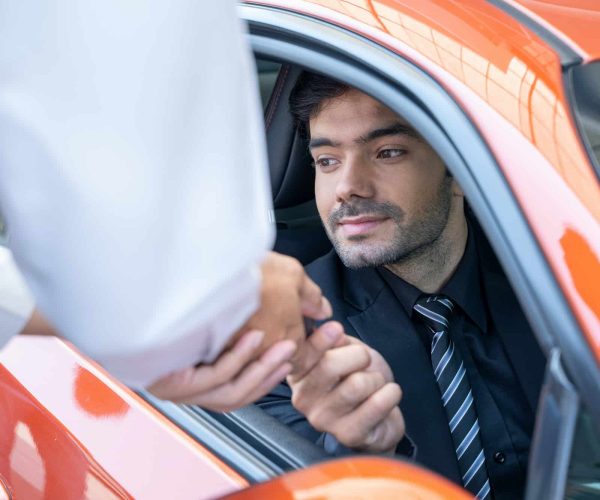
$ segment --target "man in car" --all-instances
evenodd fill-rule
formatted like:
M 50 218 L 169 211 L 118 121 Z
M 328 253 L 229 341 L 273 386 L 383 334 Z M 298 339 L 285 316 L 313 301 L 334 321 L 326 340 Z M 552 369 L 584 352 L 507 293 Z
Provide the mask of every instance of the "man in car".
M 479 498 L 519 498 L 523 492 L 535 410 L 545 362 L 512 291 L 480 229 L 465 210 L 464 195 L 438 155 L 407 122 L 370 96 L 326 77 L 306 73 L 301 76 L 290 97 L 290 110 L 307 136 L 316 171 L 315 196 L 320 218 L 335 249 L 306 268 L 333 305 L 335 319 L 342 322 L 349 337 L 327 353 L 307 376 L 288 376 L 288 385 L 280 385 L 260 406 L 335 455 L 353 452 L 397 453 L 408 455 L 466 488 Z

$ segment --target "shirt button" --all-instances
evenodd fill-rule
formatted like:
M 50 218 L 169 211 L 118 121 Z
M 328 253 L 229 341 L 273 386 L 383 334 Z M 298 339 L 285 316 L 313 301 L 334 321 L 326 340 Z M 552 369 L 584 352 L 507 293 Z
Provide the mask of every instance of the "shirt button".
M 503 464 L 504 463 L 506 459 L 504 453 L 503 454 L 500 450 L 493 455 L 493 457 L 494 461 L 499 464 Z

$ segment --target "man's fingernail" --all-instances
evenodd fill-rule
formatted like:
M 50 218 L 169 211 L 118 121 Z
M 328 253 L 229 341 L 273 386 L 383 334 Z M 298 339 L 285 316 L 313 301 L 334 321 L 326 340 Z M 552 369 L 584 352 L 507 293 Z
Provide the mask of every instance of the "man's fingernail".
M 331 342 L 335 342 L 340 336 L 342 332 L 340 325 L 336 323 L 327 324 L 323 325 L 323 331 L 326 336 Z

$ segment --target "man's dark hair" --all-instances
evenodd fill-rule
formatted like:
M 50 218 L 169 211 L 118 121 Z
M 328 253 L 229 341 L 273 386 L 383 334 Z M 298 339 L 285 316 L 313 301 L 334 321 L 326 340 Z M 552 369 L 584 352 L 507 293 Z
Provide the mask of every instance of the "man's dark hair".
M 309 120 L 320 112 L 325 101 L 330 99 L 340 97 L 352 87 L 322 75 L 305 71 L 301 73 L 296 83 L 291 92 L 289 99 L 289 107 L 298 128 L 300 132 L 304 137 L 309 138 Z

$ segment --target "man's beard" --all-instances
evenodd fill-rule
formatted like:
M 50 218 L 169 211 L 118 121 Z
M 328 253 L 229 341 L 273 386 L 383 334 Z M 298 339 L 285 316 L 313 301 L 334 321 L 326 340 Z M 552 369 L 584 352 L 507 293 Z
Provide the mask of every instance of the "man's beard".
M 371 267 L 402 263 L 428 252 L 439 238 L 446 226 L 448 221 L 452 196 L 449 182 L 444 182 L 436 199 L 414 218 L 413 222 L 407 226 L 403 224 L 405 217 L 404 211 L 396 205 L 390 203 L 361 199 L 344 204 L 338 209 L 331 213 L 327 220 L 326 231 L 338 255 L 346 267 L 352 268 Z M 344 217 L 369 215 L 390 219 L 394 226 L 394 230 L 388 241 L 378 244 L 369 242 L 369 235 L 355 235 L 341 240 L 336 233 L 339 221 Z

